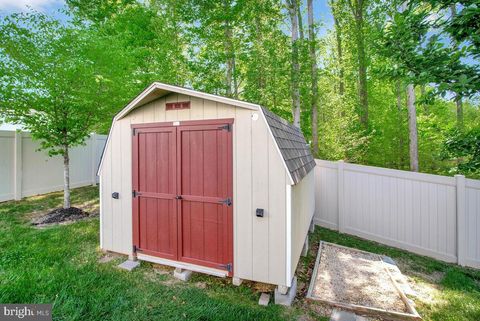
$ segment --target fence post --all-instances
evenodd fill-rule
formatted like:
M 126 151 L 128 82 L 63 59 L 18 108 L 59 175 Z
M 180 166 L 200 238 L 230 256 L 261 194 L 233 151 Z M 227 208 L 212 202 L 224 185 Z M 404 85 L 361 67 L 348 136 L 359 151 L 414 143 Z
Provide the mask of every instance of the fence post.
M 344 233 L 345 224 L 344 221 L 345 217 L 344 216 L 344 203 L 345 205 L 344 198 L 344 162 L 345 161 L 342 160 L 338 161 L 338 215 L 338 228 L 340 233 Z
M 22 200 L 22 131 L 16 129 L 14 139 L 14 200 Z
M 465 175 L 455 175 L 456 185 L 456 214 L 457 223 L 456 221 L 457 228 L 456 232 L 457 236 L 457 264 L 464 266 L 466 263 L 466 215 L 465 208 L 466 204 L 465 185 Z
M 97 139 L 97 135 L 94 133 L 92 133 L 90 137 L 91 151 L 91 182 L 92 186 L 96 186 L 96 153 L 97 147 L 96 149 Z

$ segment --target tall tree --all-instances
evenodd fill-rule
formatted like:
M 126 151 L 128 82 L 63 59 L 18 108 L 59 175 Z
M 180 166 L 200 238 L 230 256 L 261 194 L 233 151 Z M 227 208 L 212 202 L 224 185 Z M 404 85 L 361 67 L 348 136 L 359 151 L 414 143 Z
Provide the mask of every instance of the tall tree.
M 232 8 L 231 0 L 223 0 L 223 6 L 224 14 L 225 18 L 223 20 L 224 36 L 223 40 L 226 60 L 226 96 L 231 97 L 238 98 L 238 88 L 237 79 L 235 71 L 235 52 L 233 38 L 233 27 L 231 26 Z
M 410 169 L 413 171 L 419 171 L 418 148 L 418 134 L 417 125 L 416 100 L 414 82 L 422 84 L 426 82 L 425 78 L 427 73 L 421 69 L 424 64 L 424 60 L 419 50 L 429 30 L 429 25 L 425 21 L 426 16 L 424 12 L 420 14 L 412 14 L 411 10 L 406 10 L 405 3 L 402 3 L 400 10 L 393 13 L 392 21 L 388 23 L 384 33 L 383 53 L 387 58 L 392 60 L 392 69 L 387 72 L 392 77 L 398 79 L 407 79 L 407 100 L 409 143 Z M 423 79 L 419 77 L 422 72 Z
M 397 135 L 398 139 L 398 148 L 399 162 L 398 167 L 403 169 L 404 165 L 404 147 L 403 130 L 404 128 L 403 123 L 404 121 L 402 115 L 403 117 L 402 108 L 403 105 L 402 100 L 402 85 L 400 80 L 398 79 L 395 83 L 396 105 L 397 109 L 398 131 Z
M 289 120 L 291 116 L 290 76 L 290 37 L 282 31 L 280 26 L 284 23 L 283 3 L 273 0 L 247 0 L 240 17 L 242 24 L 242 40 L 245 44 L 238 55 L 237 65 L 243 71 L 241 98 L 249 101 L 256 102 L 280 113 Z
M 303 20 L 302 13 L 302 0 L 297 0 L 297 16 L 298 22 L 299 36 L 300 40 L 304 40 L 305 39 L 304 32 Z
M 31 133 L 32 137 L 40 142 L 40 148 L 47 151 L 50 156 L 59 155 L 63 156 L 64 172 L 64 209 L 70 208 L 70 152 L 71 148 L 84 143 L 91 130 L 108 110 L 109 104 L 99 104 L 111 81 L 123 81 L 118 78 L 112 79 L 110 59 L 109 54 L 116 50 L 106 51 L 98 45 L 95 33 L 81 27 L 66 25 L 51 19 L 40 13 L 28 13 L 9 16 L 0 24 L 0 50 L 1 54 L 0 69 L 3 76 L 0 82 L 0 114 L 8 121 L 20 124 Z M 117 60 L 118 66 L 123 67 L 121 60 Z
M 365 37 L 364 14 L 366 10 L 366 0 L 346 0 L 349 6 L 355 22 L 355 37 L 357 54 L 358 74 L 358 93 L 359 105 L 360 121 L 365 128 L 368 124 L 368 103 L 367 80 L 367 61 L 365 49 Z
M 292 106 L 293 123 L 296 127 L 300 128 L 300 103 L 299 80 L 300 68 L 299 64 L 298 23 L 298 10 L 297 6 L 298 4 L 297 0 L 286 0 L 288 8 L 291 24 L 291 84 Z
M 409 135 L 409 144 L 410 166 L 410 170 L 417 172 L 419 171 L 418 150 L 418 138 L 417 121 L 416 104 L 415 89 L 413 84 L 409 84 L 407 87 L 407 107 L 408 113 Z
M 463 129 L 463 103 L 461 95 L 459 93 L 455 93 L 455 98 L 454 98 L 456 106 L 457 122 L 457 128 L 462 129 Z M 450 9 L 451 19 L 453 20 L 455 19 L 457 15 L 456 5 L 457 4 L 453 3 L 450 5 Z M 457 39 L 453 39 L 453 44 L 458 51 L 458 44 L 456 40 Z
M 308 19 L 309 41 L 309 49 L 311 68 L 311 92 L 312 127 L 312 134 L 313 152 L 314 156 L 318 156 L 318 97 L 318 73 L 317 66 L 316 43 L 316 39 L 315 26 L 313 4 L 313 0 L 307 0 Z
M 338 63 L 339 73 L 338 78 L 338 91 L 341 96 L 343 96 L 345 91 L 344 78 L 343 52 L 342 35 L 342 30 L 343 26 L 341 24 L 341 18 L 338 6 L 338 1 L 336 2 L 333 0 L 330 3 L 330 4 L 334 21 L 336 48 Z

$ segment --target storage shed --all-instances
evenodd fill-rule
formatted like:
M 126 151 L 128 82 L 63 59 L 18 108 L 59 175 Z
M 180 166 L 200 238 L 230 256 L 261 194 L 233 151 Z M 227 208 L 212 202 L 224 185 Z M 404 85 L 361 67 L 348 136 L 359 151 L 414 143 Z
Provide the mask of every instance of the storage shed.
M 114 117 L 99 169 L 101 209 L 100 222 L 100 243 L 103 250 L 121 253 L 142 260 L 210 274 L 275 284 L 284 289 L 292 286 L 292 280 L 314 213 L 314 159 L 301 131 L 280 117 L 258 105 L 175 86 L 154 82 Z

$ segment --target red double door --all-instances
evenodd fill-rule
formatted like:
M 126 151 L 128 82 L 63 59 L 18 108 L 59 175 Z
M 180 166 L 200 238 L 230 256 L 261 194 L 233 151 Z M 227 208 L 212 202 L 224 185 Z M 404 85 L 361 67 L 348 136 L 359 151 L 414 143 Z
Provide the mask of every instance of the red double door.
M 233 244 L 232 239 L 232 135 L 231 131 L 233 120 L 183 121 L 180 126 L 172 126 L 172 123 L 133 125 L 133 232 L 134 250 L 140 253 L 178 261 L 227 270 L 231 276 Z

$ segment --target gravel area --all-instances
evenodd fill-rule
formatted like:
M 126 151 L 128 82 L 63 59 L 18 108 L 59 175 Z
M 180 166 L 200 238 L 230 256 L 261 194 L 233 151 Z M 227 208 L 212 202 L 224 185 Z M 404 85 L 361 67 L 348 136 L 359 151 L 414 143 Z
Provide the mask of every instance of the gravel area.
M 389 311 L 408 313 L 408 309 L 400 296 L 385 269 L 384 263 L 379 255 L 360 251 L 353 249 L 341 247 L 330 244 L 322 243 L 320 262 L 315 278 L 315 282 L 312 291 L 311 296 L 317 299 L 363 306 L 377 308 Z

